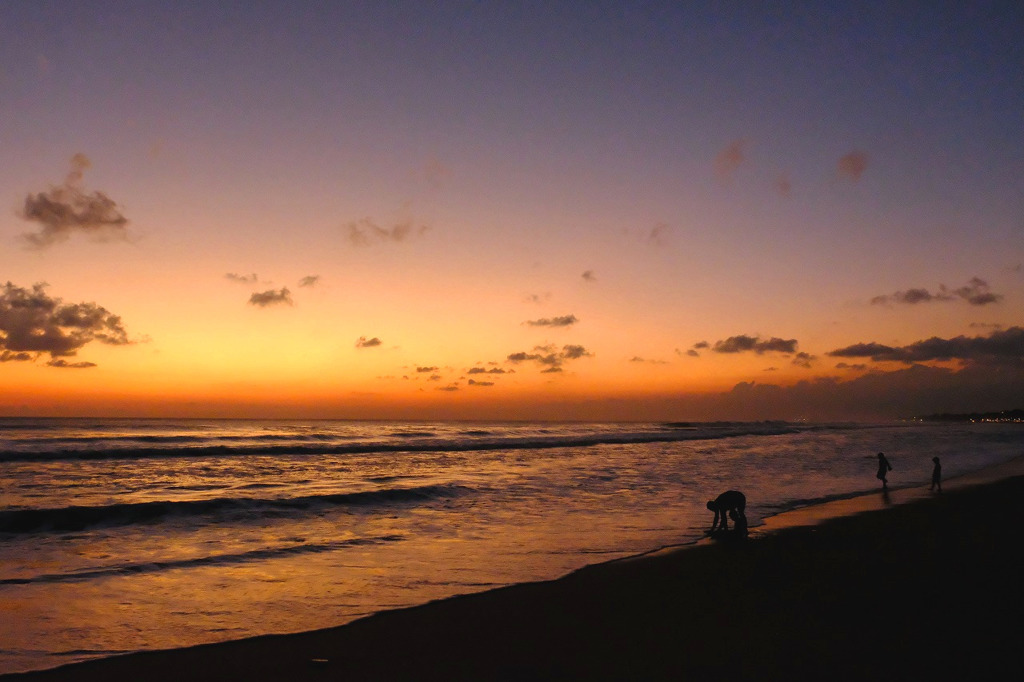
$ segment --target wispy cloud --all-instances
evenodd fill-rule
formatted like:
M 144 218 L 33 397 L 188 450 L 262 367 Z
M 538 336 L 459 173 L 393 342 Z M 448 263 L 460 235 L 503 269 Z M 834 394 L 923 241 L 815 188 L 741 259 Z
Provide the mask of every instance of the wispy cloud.
M 469 379 L 467 384 L 470 386 L 487 387 L 494 386 L 496 382 L 484 381 L 480 381 Z
M 536 304 L 540 304 L 548 302 L 552 298 L 552 294 L 550 292 L 546 292 L 541 294 L 529 294 L 524 297 L 524 301 L 530 303 Z
M 449 181 L 453 174 L 452 169 L 433 156 L 424 165 L 422 169 L 423 176 L 429 185 L 435 189 L 441 189 Z
M 877 362 L 889 361 L 910 364 L 921 362 L 958 360 L 965 363 L 977 363 L 1018 366 L 1024 366 L 1024 328 L 1014 326 L 1004 330 L 993 331 L 990 335 L 972 337 L 960 336 L 949 339 L 934 337 L 903 346 L 890 346 L 873 342 L 855 344 L 828 352 L 829 356 L 847 358 L 868 358 Z
M 92 166 L 85 154 L 77 153 L 71 159 L 72 168 L 62 185 L 51 187 L 48 191 L 27 195 L 20 216 L 26 220 L 40 225 L 40 231 L 32 233 L 22 235 L 30 247 L 41 249 L 66 240 L 74 233 L 85 234 L 98 241 L 123 240 L 127 239 L 126 227 L 129 221 L 121 212 L 116 202 L 102 192 L 86 193 L 82 187 L 82 180 L 85 170 Z
M 582 279 L 587 282 L 596 282 L 597 280 L 596 274 L 591 270 L 586 270 L 581 275 Z
M 420 235 L 429 230 L 428 226 L 416 223 L 411 220 L 396 223 L 388 227 L 382 226 L 369 217 L 348 223 L 345 227 L 348 238 L 353 245 L 363 247 L 378 243 L 401 242 L 414 235 Z
M 290 292 L 286 287 L 279 290 L 269 290 L 262 292 L 253 293 L 247 303 L 261 308 L 278 305 L 286 305 L 290 306 L 294 305 Z
M 307 275 L 299 280 L 298 287 L 303 288 L 310 288 L 314 287 L 318 285 L 321 279 L 321 275 Z
M 119 316 L 94 303 L 65 304 L 61 299 L 47 295 L 45 284 L 39 283 L 28 289 L 7 282 L 0 290 L 0 362 L 31 361 L 37 354 L 46 353 L 50 355 L 52 367 L 91 367 L 93 363 L 68 363 L 64 361 L 53 363 L 63 357 L 75 356 L 81 348 L 94 341 L 113 346 L 132 344 Z
M 789 197 L 792 191 L 792 184 L 787 173 L 781 173 L 774 179 L 773 186 L 775 190 L 780 196 Z
M 542 318 L 535 320 L 531 320 L 524 322 L 525 325 L 539 327 L 569 327 L 579 322 L 578 318 L 572 314 L 549 318 Z
M 259 279 L 256 273 L 252 273 L 248 275 L 244 275 L 229 272 L 225 274 L 225 278 L 231 281 L 248 285 L 258 283 Z
M 855 183 L 859 181 L 867 167 L 868 163 L 868 159 L 867 155 L 859 151 L 853 151 L 839 158 L 837 165 L 837 172 L 839 177 Z
M 373 337 L 368 339 L 362 336 L 356 341 L 355 348 L 369 348 L 376 347 L 382 345 L 382 341 L 377 337 Z
M 745 149 L 747 144 L 745 140 L 738 139 L 733 141 L 720 152 L 715 159 L 715 173 L 719 180 L 726 183 L 731 182 L 733 176 L 737 169 L 743 164 L 746 159 Z
M 642 364 L 665 365 L 672 364 L 667 361 L 663 360 L 653 359 L 644 358 L 640 356 L 635 356 L 628 360 L 632 363 Z
M 944 285 L 940 284 L 938 290 L 934 293 L 924 288 L 914 288 L 898 291 L 892 294 L 876 296 L 869 301 L 873 305 L 881 305 L 890 306 L 895 304 L 910 305 L 961 300 L 975 306 L 983 306 L 999 302 L 1003 299 L 1003 295 L 992 292 L 987 281 L 974 276 L 967 284 L 956 289 L 949 289 Z
M 670 228 L 668 224 L 663 222 L 655 225 L 648 231 L 645 237 L 645 241 L 649 244 L 656 246 L 663 246 L 667 245 Z

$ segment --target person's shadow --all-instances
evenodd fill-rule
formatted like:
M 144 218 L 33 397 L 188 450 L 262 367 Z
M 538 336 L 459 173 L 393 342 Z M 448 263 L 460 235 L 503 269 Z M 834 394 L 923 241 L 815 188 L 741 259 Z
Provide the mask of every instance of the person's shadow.
M 892 506 L 892 502 L 889 491 L 886 487 L 881 492 L 883 505 L 887 507 Z

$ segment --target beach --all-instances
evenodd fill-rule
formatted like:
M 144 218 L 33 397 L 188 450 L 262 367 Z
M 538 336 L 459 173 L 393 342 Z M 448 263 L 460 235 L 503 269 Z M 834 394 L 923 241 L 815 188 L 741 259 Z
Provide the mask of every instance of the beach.
M 1020 659 L 1016 622 L 1023 597 L 1017 564 L 1008 560 L 1021 531 L 1024 466 L 1017 461 L 946 482 L 941 496 L 919 486 L 847 499 L 789 512 L 753 530 L 747 540 L 708 541 L 587 567 L 556 580 L 521 584 L 376 614 L 337 628 L 100 659 L 3 679 L 48 680 L 191 680 L 658 679 L 971 679 L 1015 668 Z

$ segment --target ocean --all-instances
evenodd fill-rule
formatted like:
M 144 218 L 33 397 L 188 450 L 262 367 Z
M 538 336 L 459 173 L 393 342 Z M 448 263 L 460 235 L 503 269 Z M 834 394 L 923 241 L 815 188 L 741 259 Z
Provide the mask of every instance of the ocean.
M 0 673 L 44 668 L 89 658 L 338 625 L 375 612 L 513 583 L 556 578 L 584 565 L 698 540 L 712 522 L 705 501 L 730 488 L 747 494 L 749 523 L 791 508 L 875 490 L 876 453 L 883 450 L 894 468 L 888 481 L 893 489 L 929 482 L 932 456 L 941 456 L 945 478 L 1024 455 L 1024 424 L 627 423 L 623 424 L 79 419 L 0 419 Z

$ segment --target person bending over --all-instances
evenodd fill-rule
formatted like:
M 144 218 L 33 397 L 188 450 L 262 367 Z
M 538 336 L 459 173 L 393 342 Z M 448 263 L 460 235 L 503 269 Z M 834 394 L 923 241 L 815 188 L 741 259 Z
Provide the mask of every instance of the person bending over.
M 716 499 L 707 501 L 707 508 L 715 513 L 711 531 L 714 532 L 719 527 L 723 530 L 728 530 L 728 519 L 730 514 L 738 527 L 746 527 L 745 511 L 746 499 L 742 492 L 731 490 L 720 494 Z

